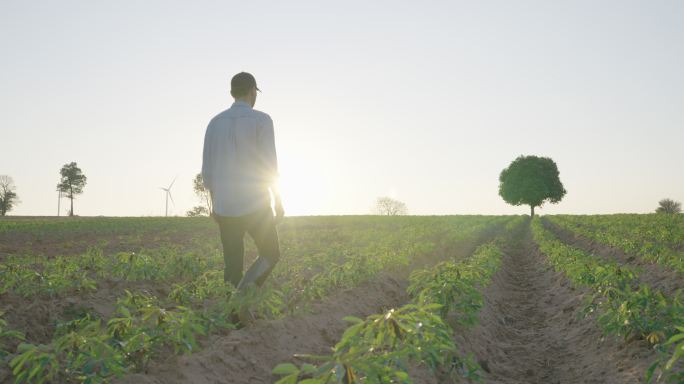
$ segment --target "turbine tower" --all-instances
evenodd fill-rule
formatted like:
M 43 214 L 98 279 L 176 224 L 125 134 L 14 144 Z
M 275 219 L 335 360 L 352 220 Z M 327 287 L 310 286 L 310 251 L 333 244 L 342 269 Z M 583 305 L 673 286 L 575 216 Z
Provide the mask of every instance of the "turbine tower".
M 171 188 L 175 182 L 177 177 L 175 177 L 171 184 L 166 188 L 162 187 L 159 188 L 163 190 L 166 192 L 165 217 L 168 217 L 168 206 L 169 198 L 170 198 L 172 203 L 175 205 L 175 202 L 173 200 L 171 193 Z

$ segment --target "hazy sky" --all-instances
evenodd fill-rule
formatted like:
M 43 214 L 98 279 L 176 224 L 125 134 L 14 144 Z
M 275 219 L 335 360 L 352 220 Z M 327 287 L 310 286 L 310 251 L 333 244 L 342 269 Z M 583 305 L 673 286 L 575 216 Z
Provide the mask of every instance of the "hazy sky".
M 190 180 L 200 171 L 204 132 L 210 119 L 231 104 L 229 80 L 238 71 L 252 72 L 262 90 L 256 105 L 274 119 L 286 214 L 368 214 L 376 197 L 389 194 L 405 202 L 411 214 L 527 213 L 528 208 L 507 206 L 498 195 L 498 173 L 520 154 L 548 155 L 557 162 L 568 195 L 559 205 L 546 205 L 540 213 L 652 212 L 660 198 L 684 199 L 684 1 L 335 1 L 10 1 L 0 1 L 0 173 L 13 176 L 21 201 L 12 215 L 56 215 L 58 171 L 64 163 L 76 161 L 89 179 L 84 193 L 75 202 L 76 215 L 162 215 L 164 210 L 164 192 L 159 189 L 178 177 L 172 191 L 175 202 L 171 212 L 180 215 L 197 203 Z

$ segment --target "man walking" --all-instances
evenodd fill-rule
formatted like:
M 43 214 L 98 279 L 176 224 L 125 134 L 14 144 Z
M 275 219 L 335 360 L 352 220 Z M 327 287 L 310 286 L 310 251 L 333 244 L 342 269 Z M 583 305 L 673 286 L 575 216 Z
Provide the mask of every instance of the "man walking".
M 204 143 L 202 175 L 205 186 L 211 193 L 214 218 L 219 226 L 225 262 L 224 279 L 241 289 L 255 283 L 260 286 L 269 275 L 280 256 L 278 238 L 275 225 L 284 215 L 281 199 L 276 184 L 278 174 L 273 123 L 269 115 L 254 109 L 258 90 L 255 79 L 250 73 L 240 72 L 231 79 L 231 94 L 235 100 L 231 107 L 214 117 L 208 125 Z M 244 247 L 243 241 L 245 233 L 249 233 L 256 245 L 259 255 L 257 259 L 243 277 Z M 275 217 L 271 205 L 272 197 L 274 201 Z

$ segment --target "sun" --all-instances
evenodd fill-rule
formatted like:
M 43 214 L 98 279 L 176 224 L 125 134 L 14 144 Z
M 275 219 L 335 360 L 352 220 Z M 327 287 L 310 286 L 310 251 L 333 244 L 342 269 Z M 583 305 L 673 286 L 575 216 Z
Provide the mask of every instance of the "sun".
M 325 207 L 331 196 L 329 187 L 331 183 L 328 176 L 325 171 L 324 167 L 319 163 L 296 155 L 279 158 L 279 171 L 280 175 L 278 183 L 279 188 L 282 198 L 286 216 L 314 215 L 319 214 Z

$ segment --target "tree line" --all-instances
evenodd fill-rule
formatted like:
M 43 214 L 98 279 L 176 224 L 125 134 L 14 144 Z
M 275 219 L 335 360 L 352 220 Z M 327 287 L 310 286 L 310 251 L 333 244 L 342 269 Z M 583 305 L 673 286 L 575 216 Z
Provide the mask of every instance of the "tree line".
M 558 167 L 554 161 L 548 157 L 528 156 L 520 156 L 499 174 L 499 194 L 503 200 L 512 205 L 528 205 L 530 209 L 530 215 L 534 216 L 536 207 L 541 207 L 545 202 L 556 203 L 560 202 L 567 192 L 560 180 Z M 87 178 L 75 161 L 62 166 L 60 170 L 60 180 L 56 187 L 58 192 L 70 200 L 69 216 L 74 216 L 74 200 L 77 195 L 82 194 L 87 182 Z M 0 216 L 4 216 L 9 212 L 20 202 L 13 178 L 7 175 L 0 175 Z M 201 204 L 186 212 L 186 216 L 206 216 L 212 213 L 212 199 L 209 191 L 204 185 L 201 173 L 198 173 L 193 180 L 193 190 L 200 200 Z M 405 203 L 390 197 L 377 197 L 374 210 L 376 214 L 391 216 L 407 214 L 408 210 Z M 681 213 L 681 203 L 668 198 L 659 201 L 656 213 L 673 214 Z
M 63 166 L 60 170 L 60 180 L 57 186 L 57 191 L 65 197 L 70 198 L 70 208 L 68 212 L 69 216 L 74 216 L 74 207 L 73 202 L 76 196 L 83 193 L 83 190 L 87 182 L 87 178 L 78 166 L 76 162 L 71 162 Z M 7 175 L 0 175 L 0 216 L 4 216 L 14 208 L 20 201 L 16 189 L 13 178 Z

